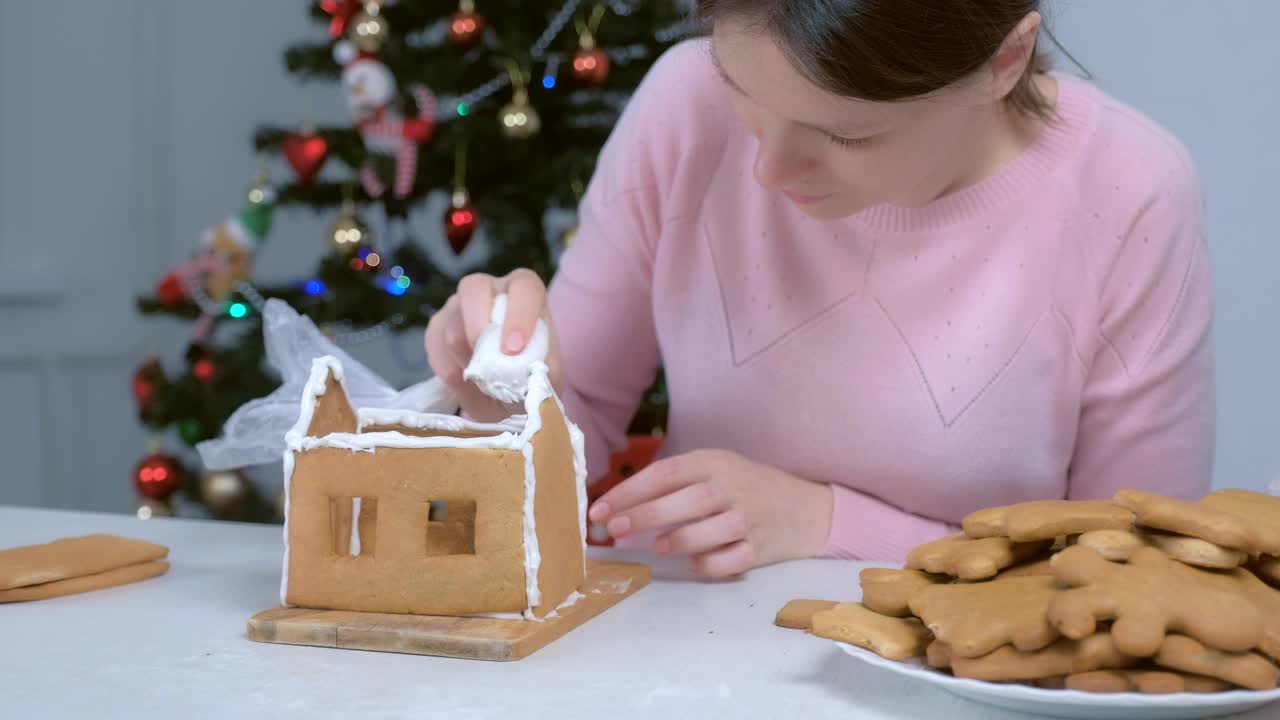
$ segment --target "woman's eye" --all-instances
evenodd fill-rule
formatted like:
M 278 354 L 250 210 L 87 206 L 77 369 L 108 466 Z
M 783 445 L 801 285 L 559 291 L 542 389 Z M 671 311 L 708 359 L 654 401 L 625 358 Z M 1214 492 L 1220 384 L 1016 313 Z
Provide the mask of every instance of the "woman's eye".
M 871 140 L 864 138 L 849 138 L 828 134 L 827 137 L 831 142 L 843 148 L 851 149 L 862 148 L 869 144 Z

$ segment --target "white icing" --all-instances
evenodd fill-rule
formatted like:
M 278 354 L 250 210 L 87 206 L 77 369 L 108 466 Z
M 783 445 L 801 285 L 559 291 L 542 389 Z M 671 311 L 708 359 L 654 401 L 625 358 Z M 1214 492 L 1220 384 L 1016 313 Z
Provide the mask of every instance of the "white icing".
M 504 293 L 495 298 L 489 325 L 478 338 L 470 361 L 464 372 L 464 379 L 475 384 L 485 394 L 507 404 L 519 403 L 522 398 L 527 398 L 531 367 L 535 364 L 544 362 L 549 348 L 549 334 L 545 322 L 540 319 L 536 322 L 534 332 L 524 349 L 518 355 L 508 355 L 501 350 L 502 329 L 507 307 L 507 297 Z
M 559 611 L 563 610 L 576 604 L 577 601 L 587 596 L 577 591 L 574 591 L 555 609 L 546 615 L 545 618 L 539 619 L 539 621 L 555 617 L 558 617 Z
M 290 450 L 286 450 L 283 459 L 283 483 L 284 505 L 283 543 L 284 548 L 282 574 L 280 590 L 280 602 L 282 606 L 288 607 L 289 605 L 286 600 L 288 586 L 289 568 L 289 521 L 290 491 L 291 478 L 294 467 L 294 453 Z
M 353 557 L 358 557 L 361 553 L 361 547 L 359 533 L 359 518 L 361 510 L 361 497 L 352 497 L 352 520 L 349 543 L 349 554 Z
M 378 448 L 415 449 L 434 448 L 482 448 L 512 450 L 520 450 L 526 443 L 523 436 L 507 432 L 498 435 L 469 438 L 458 438 L 447 436 L 420 437 L 388 431 L 384 432 L 359 434 L 351 433 L 332 433 L 323 437 L 304 437 L 289 440 L 289 446 L 296 451 L 306 451 L 324 447 L 360 452 L 374 453 Z
M 531 620 L 537 622 L 544 622 L 548 619 L 558 616 L 558 612 L 576 604 L 578 600 L 587 597 L 578 591 L 574 591 L 558 606 L 544 617 L 539 618 L 527 613 L 518 613 L 500 612 L 467 614 L 462 617 L 471 617 L 518 620 Z
M 341 385 L 343 381 L 343 374 L 341 364 L 335 357 L 326 355 L 313 360 L 311 374 L 301 396 L 301 406 L 299 416 L 293 427 L 286 434 L 286 449 L 283 455 L 283 491 L 285 499 L 284 505 L 283 540 L 283 563 L 280 596 L 282 605 L 288 606 L 286 600 L 288 585 L 288 575 L 290 546 L 289 541 L 289 514 L 290 488 L 294 465 L 294 449 L 291 442 L 306 436 L 313 418 L 318 398 L 325 393 L 327 379 L 330 375 Z
M 379 426 L 397 426 L 420 430 L 432 430 L 448 432 L 480 432 L 484 433 L 521 432 L 525 423 L 525 415 L 516 415 L 496 423 L 484 423 L 471 421 L 455 415 L 447 415 L 435 413 L 423 413 L 405 410 L 370 408 L 363 408 L 358 411 L 358 431 L 363 432 L 366 427 Z

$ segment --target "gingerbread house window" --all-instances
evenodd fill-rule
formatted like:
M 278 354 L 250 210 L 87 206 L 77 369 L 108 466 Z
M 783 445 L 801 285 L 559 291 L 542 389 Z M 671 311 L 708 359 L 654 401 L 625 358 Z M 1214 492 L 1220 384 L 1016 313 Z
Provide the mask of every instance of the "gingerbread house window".
M 476 504 L 474 500 L 451 499 L 432 501 L 429 509 L 426 536 L 426 552 L 428 556 L 475 555 L 475 532 Z
M 331 554 L 342 557 L 364 557 L 371 558 L 376 556 L 376 534 L 378 507 L 378 499 L 371 497 L 331 497 L 329 503 Z

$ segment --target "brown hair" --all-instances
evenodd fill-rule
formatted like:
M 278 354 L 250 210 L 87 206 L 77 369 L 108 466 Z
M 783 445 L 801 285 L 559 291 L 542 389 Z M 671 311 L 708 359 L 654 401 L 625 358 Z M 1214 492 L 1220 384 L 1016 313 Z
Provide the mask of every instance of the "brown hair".
M 1040 9 L 1041 0 L 697 0 L 697 17 L 709 29 L 718 18 L 731 17 L 770 34 L 802 74 L 820 87 L 841 96 L 871 101 L 898 101 L 922 96 L 943 88 L 976 72 L 995 55 L 1010 32 L 1030 13 Z M 1049 119 L 1051 107 L 1033 81 L 1033 75 L 1049 69 L 1049 58 L 1033 48 L 1033 60 L 1006 100 L 1008 106 L 1028 116 Z

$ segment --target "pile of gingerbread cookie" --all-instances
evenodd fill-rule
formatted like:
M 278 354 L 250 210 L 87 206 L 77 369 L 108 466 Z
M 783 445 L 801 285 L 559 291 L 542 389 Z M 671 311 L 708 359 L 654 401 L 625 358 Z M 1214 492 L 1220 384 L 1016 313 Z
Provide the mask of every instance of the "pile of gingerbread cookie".
M 1109 501 L 1039 501 L 977 511 L 964 518 L 961 532 L 914 548 L 902 569 L 870 568 L 861 572 L 862 602 L 794 600 L 778 613 L 776 624 L 859 646 L 892 660 L 922 659 L 931 667 L 964 678 L 1098 692 L 1174 693 L 1276 688 L 1280 672 L 1280 497 L 1236 489 L 1215 491 L 1195 503 L 1134 490 L 1121 490 Z

